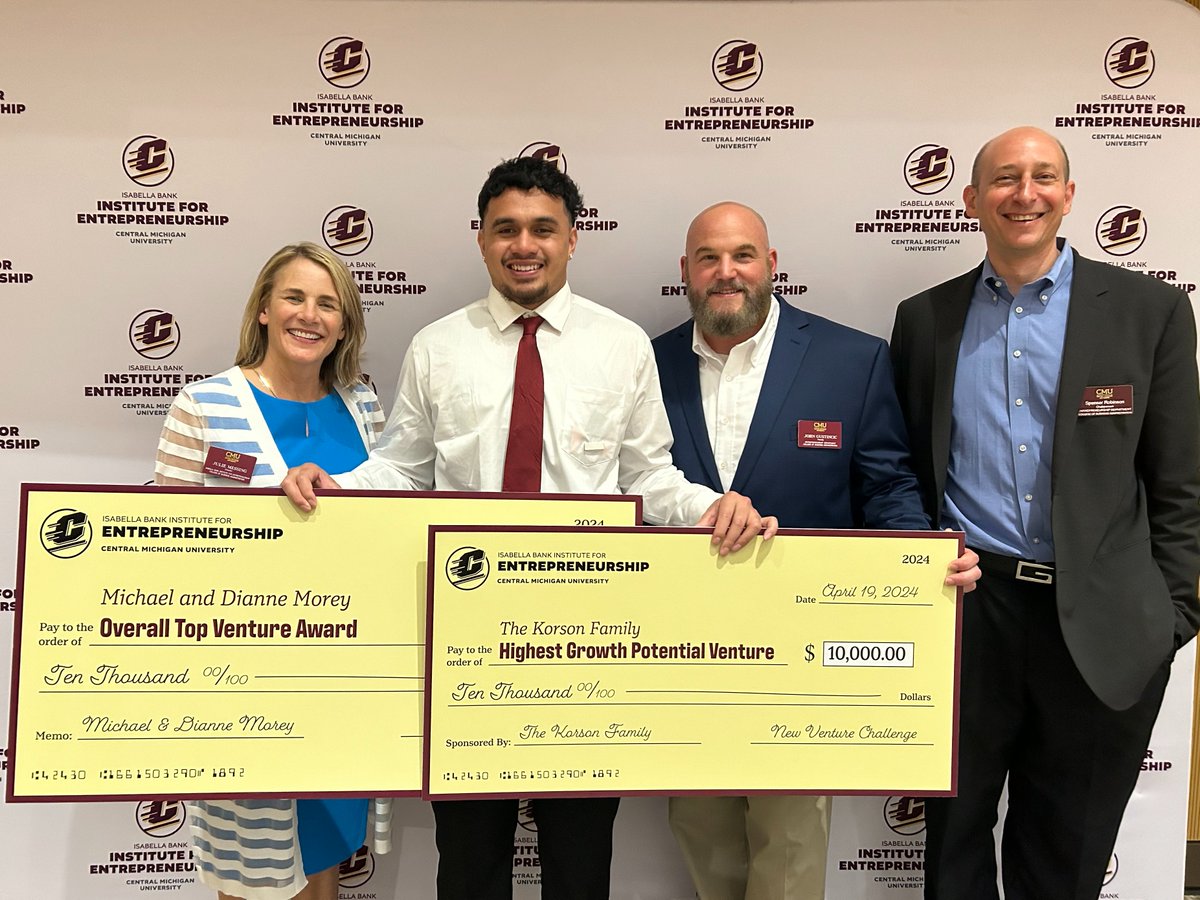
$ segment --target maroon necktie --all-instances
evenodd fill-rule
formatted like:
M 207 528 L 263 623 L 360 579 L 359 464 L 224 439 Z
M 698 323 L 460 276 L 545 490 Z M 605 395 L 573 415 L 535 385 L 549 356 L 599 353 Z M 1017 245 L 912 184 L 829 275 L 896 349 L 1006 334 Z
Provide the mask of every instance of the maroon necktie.
M 536 340 L 536 331 L 544 320 L 538 315 L 522 318 L 524 331 L 518 346 L 509 433 L 503 473 L 502 490 L 508 492 L 539 492 L 541 488 L 541 472 L 543 425 L 543 370 Z

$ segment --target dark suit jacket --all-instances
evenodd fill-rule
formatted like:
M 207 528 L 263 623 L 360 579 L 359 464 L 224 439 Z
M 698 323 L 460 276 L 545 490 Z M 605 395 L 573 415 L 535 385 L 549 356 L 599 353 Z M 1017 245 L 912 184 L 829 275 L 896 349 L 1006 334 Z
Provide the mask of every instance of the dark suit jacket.
M 1200 619 L 1196 582 L 1200 573 L 1200 400 L 1197 387 L 1196 328 L 1190 301 L 1184 293 L 1152 278 L 1076 256 L 1061 368 L 1052 459 L 1052 528 L 1056 560 L 1056 597 L 1062 633 L 1078 669 L 1099 699 L 1118 710 L 1135 703 L 1152 673 L 1195 633 Z M 914 467 L 922 483 L 926 511 L 936 523 L 940 519 L 949 454 L 953 385 L 963 324 L 982 266 L 902 302 L 897 312 L 891 346 L 899 395 L 911 437 Z M 1133 385 L 1133 414 L 1079 417 L 1085 387 Z
M 751 497 L 763 512 L 777 516 L 784 527 L 914 529 L 930 527 L 922 510 L 917 481 L 906 461 L 909 454 L 884 341 L 797 309 L 780 301 L 780 318 L 764 381 L 731 489 Z M 698 359 L 692 349 L 693 326 L 690 320 L 653 340 L 666 407 L 674 438 L 672 461 L 693 481 L 722 492 L 701 403 Z M 813 420 L 842 423 L 841 449 L 799 448 L 798 421 Z

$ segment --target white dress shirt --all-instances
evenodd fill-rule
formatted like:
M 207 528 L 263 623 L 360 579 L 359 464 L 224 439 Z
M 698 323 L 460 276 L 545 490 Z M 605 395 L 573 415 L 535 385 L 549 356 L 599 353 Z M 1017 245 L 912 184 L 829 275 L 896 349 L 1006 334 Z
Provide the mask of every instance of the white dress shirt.
M 767 317 L 758 332 L 748 339 L 734 346 L 728 355 L 717 354 L 706 342 L 698 326 L 693 326 L 693 350 L 699 358 L 700 391 L 708 435 L 722 485 L 728 491 L 738 467 L 764 380 L 779 319 L 779 304 L 772 299 Z
M 638 325 L 564 287 L 535 310 L 545 321 L 535 334 L 544 374 L 544 435 L 541 489 L 545 493 L 642 494 L 644 519 L 654 524 L 693 525 L 720 495 L 705 487 L 692 484 L 670 462 L 671 437 L 650 340 Z M 501 491 L 517 350 L 523 329 L 517 320 L 528 312 L 491 289 L 487 296 L 425 327 L 414 337 L 401 369 L 395 403 L 380 441 L 365 463 L 337 480 L 343 487 L 409 490 Z

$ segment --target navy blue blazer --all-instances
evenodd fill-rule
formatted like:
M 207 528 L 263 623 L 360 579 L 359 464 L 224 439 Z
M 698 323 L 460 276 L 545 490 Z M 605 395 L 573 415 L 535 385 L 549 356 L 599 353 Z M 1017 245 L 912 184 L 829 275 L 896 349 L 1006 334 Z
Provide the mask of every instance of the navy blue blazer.
M 880 339 L 795 308 L 776 298 L 780 308 L 780 319 L 761 392 L 731 489 L 750 497 L 762 514 L 777 516 L 782 527 L 924 529 L 930 526 L 922 507 L 918 481 L 908 465 L 909 451 L 902 414 L 897 400 L 887 345 Z M 674 437 L 672 459 L 690 480 L 722 492 L 700 398 L 699 360 L 692 349 L 693 327 L 691 319 L 653 340 L 666 409 Z M 800 447 L 798 423 L 802 421 L 841 423 L 842 437 L 839 449 Z

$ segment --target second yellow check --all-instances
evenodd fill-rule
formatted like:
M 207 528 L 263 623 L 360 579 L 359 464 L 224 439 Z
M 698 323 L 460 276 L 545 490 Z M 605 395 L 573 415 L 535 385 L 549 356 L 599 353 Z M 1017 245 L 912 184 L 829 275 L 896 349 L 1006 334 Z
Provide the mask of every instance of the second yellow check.
M 425 794 L 434 797 L 782 792 L 946 794 L 953 792 L 959 593 L 943 585 L 947 564 L 960 554 L 961 535 L 942 532 L 785 532 L 724 559 L 715 555 L 707 532 L 660 529 L 442 529 L 431 529 Z

